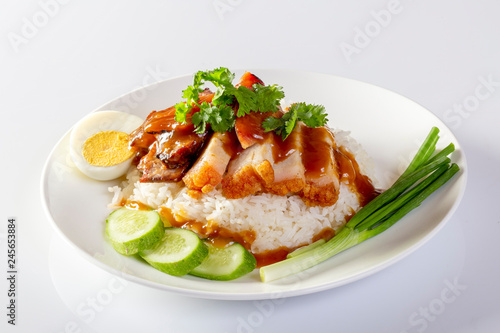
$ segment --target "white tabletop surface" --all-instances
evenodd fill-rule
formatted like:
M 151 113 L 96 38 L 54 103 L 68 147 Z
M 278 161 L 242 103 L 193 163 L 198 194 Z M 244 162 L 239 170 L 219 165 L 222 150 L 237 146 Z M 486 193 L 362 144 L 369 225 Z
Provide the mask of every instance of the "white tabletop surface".
M 0 268 L 1 332 L 305 332 L 500 332 L 500 209 L 499 200 L 500 172 L 500 44 L 498 39 L 500 3 L 494 0 L 458 1 L 367 0 L 361 1 L 253 1 L 233 0 L 185 1 L 93 1 L 42 0 L 2 3 L 0 12 L 1 92 L 0 106 L 2 117 L 0 169 L 5 178 L 0 197 Z M 386 269 L 354 283 L 318 293 L 272 301 L 222 301 L 191 298 L 153 289 L 117 278 L 81 258 L 53 229 L 43 210 L 39 191 L 42 168 L 52 148 L 66 131 L 83 116 L 108 101 L 146 84 L 219 66 L 241 69 L 250 68 L 298 69 L 338 75 L 372 83 L 403 95 L 426 107 L 453 129 L 468 159 L 468 183 L 461 205 L 443 229 L 419 250 Z M 16 326 L 8 324 L 7 221 L 11 216 L 17 219 L 17 245 Z

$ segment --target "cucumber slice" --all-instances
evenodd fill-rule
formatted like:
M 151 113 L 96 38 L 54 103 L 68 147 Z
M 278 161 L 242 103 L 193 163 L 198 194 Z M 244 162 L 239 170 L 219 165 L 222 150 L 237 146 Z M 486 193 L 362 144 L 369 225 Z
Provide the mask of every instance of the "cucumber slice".
M 136 210 L 123 207 L 112 212 L 106 220 L 106 233 L 116 251 L 125 255 L 132 255 L 151 247 L 161 240 L 164 233 L 164 226 L 158 213 L 153 210 Z
M 189 230 L 178 228 L 171 227 L 165 228 L 164 235 L 161 241 L 152 248 L 148 250 L 139 252 L 139 255 L 153 267 L 165 273 L 176 276 L 184 275 L 188 273 L 202 262 L 208 256 L 208 249 L 195 233 Z
M 224 248 L 216 247 L 210 243 L 205 242 L 208 248 L 209 254 L 207 258 L 198 266 L 191 271 L 190 274 L 196 276 L 212 280 L 219 280 L 224 281 L 236 279 L 254 270 L 257 264 L 255 257 L 240 244 L 236 243 Z

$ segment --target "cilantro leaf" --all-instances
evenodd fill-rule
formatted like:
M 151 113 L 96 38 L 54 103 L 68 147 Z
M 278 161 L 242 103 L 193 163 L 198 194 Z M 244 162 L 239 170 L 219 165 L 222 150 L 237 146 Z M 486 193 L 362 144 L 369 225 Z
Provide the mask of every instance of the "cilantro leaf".
M 213 105 L 232 105 L 234 102 L 234 98 L 235 98 L 232 94 L 228 93 L 227 89 L 226 89 L 222 87 L 218 87 L 212 100 Z
M 255 92 L 250 89 L 244 86 L 240 86 L 237 88 L 230 88 L 228 92 L 235 96 L 235 97 L 238 102 L 238 106 L 237 117 L 241 117 L 253 111 L 258 111 L 258 106 L 255 99 Z
M 226 68 L 221 67 L 210 71 L 199 71 L 195 74 L 192 85 L 183 90 L 183 97 L 186 101 L 175 105 L 175 119 L 184 124 L 189 113 L 195 105 L 200 107 L 200 111 L 193 114 L 191 121 L 195 126 L 195 133 L 202 133 L 206 131 L 209 124 L 215 132 L 226 132 L 234 127 L 236 117 L 241 117 L 253 112 L 278 112 L 280 100 L 285 96 L 281 86 L 273 85 L 265 86 L 261 84 L 254 84 L 251 89 L 244 86 L 235 87 L 232 82 L 236 76 Z M 266 132 L 275 131 L 285 140 L 294 129 L 298 121 L 303 121 L 307 126 L 314 127 L 322 126 L 327 122 L 325 108 L 320 105 L 310 105 L 303 103 L 296 103 L 291 106 L 288 112 L 280 117 L 269 117 L 263 122 L 262 126 Z M 199 104 L 199 95 L 203 90 L 202 86 L 204 82 L 212 82 L 216 88 L 214 96 L 211 103 L 204 102 Z M 235 115 L 232 107 L 237 101 L 238 105 L 237 115 Z
M 186 118 L 190 108 L 185 102 L 180 102 L 175 105 L 176 112 L 175 110 L 175 120 L 180 123 L 186 123 Z
M 183 93 L 182 97 L 186 99 L 186 101 L 187 105 L 191 105 L 194 102 L 198 100 L 199 93 L 200 93 L 204 90 L 200 88 L 195 86 L 188 86 L 184 91 L 183 89 Z
M 265 119 L 262 126 L 266 132 L 273 131 L 282 136 L 282 139 L 285 140 L 295 128 L 297 121 L 303 121 L 308 127 L 319 127 L 325 125 L 328 120 L 324 106 L 301 103 L 296 103 L 291 105 L 288 111 L 281 118 L 273 117 L 272 116 Z
M 256 84 L 253 86 L 255 95 L 255 99 L 257 103 L 257 109 L 254 111 L 265 112 L 274 112 L 278 110 L 278 105 L 280 104 L 280 100 L 285 97 L 282 87 L 275 85 L 271 85 L 265 86 Z
M 326 111 L 323 105 L 319 105 L 307 104 L 303 103 L 297 103 L 293 105 L 296 110 L 298 118 L 305 123 L 308 127 L 319 127 L 324 125 L 328 121 Z
M 239 106 L 237 116 L 241 117 L 251 112 L 276 112 L 281 99 L 285 97 L 281 87 L 275 85 L 269 86 L 265 86 L 258 84 L 253 84 L 253 90 L 240 85 L 237 89 L 231 89 L 230 91 L 237 99 Z
M 275 117 L 273 116 L 269 117 L 264 120 L 262 125 L 265 131 L 266 132 L 275 131 L 279 135 L 281 135 L 283 141 L 285 140 L 295 127 L 297 122 L 297 112 L 291 108 L 291 109 L 280 118 Z
M 226 68 L 221 67 L 210 71 L 201 72 L 200 79 L 211 82 L 217 87 L 233 87 L 232 82 L 236 76 Z
M 183 92 L 182 97 L 186 99 L 186 103 L 179 103 L 175 106 L 176 110 L 176 115 L 175 117 L 176 121 L 183 123 L 186 121 L 186 117 L 192 107 L 199 99 L 199 94 L 204 90 L 202 86 L 205 81 L 213 82 L 217 89 L 216 94 L 214 97 L 215 104 L 230 104 L 232 101 L 231 96 L 225 96 L 224 89 L 227 85 L 232 87 L 232 81 L 234 78 L 234 74 L 230 72 L 227 68 L 222 67 L 209 71 L 198 71 L 195 75 L 193 81 L 193 85 L 188 86 Z
M 211 128 L 216 132 L 225 132 L 229 130 L 234 126 L 235 120 L 234 113 L 231 107 L 227 105 L 220 106 L 212 105 L 204 101 L 200 106 L 200 111 L 193 114 L 191 120 L 195 127 L 195 132 L 199 134 L 203 133 L 207 130 L 207 125 L 210 124 Z
M 283 123 L 281 119 L 276 117 L 270 116 L 263 121 L 262 126 L 264 128 L 265 132 L 276 131 L 280 136 L 282 133 L 282 127 Z

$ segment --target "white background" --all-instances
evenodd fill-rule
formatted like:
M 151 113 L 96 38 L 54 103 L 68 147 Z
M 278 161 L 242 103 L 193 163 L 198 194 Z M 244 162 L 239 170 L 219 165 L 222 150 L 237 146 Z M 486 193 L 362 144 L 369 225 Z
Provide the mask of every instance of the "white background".
M 0 331 L 5 332 L 186 332 L 197 331 L 232 332 L 500 332 L 500 210 L 498 189 L 500 156 L 500 46 L 498 34 L 500 30 L 500 3 L 493 0 L 461 1 L 400 0 L 326 1 L 248 1 L 241 0 L 175 1 L 3 1 L 0 10 L 1 159 L 0 170 L 5 180 L 0 193 L 0 267 L 7 272 L 6 236 L 8 216 L 18 220 L 18 270 L 16 326 L 7 325 L 7 273 L 0 274 Z M 39 189 L 42 167 L 52 148 L 63 134 L 83 116 L 111 99 L 149 83 L 219 66 L 241 69 L 250 68 L 300 69 L 339 75 L 375 84 L 413 99 L 443 120 L 455 133 L 467 156 L 469 171 L 468 185 L 461 205 L 446 226 L 428 243 L 405 259 L 374 275 L 351 284 L 320 293 L 273 301 L 219 301 L 195 299 L 150 289 L 114 277 L 84 260 L 54 232 L 42 210 Z

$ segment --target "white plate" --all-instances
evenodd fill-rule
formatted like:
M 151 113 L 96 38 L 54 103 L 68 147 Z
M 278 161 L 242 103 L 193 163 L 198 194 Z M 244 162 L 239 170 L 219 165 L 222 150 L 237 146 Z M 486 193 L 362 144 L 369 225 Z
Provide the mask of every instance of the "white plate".
M 50 155 L 44 168 L 41 187 L 43 203 L 48 216 L 58 233 L 91 262 L 113 274 L 147 286 L 202 298 L 247 300 L 286 297 L 312 293 L 347 284 L 377 272 L 403 258 L 425 243 L 440 230 L 456 209 L 464 193 L 467 173 L 465 156 L 452 132 L 434 115 L 413 101 L 387 90 L 354 80 L 328 75 L 308 72 L 277 70 L 251 70 L 266 83 L 282 85 L 286 94 L 285 101 L 303 101 L 308 103 L 323 104 L 329 112 L 330 126 L 349 131 L 375 160 L 377 177 L 383 186 L 390 185 L 416 151 L 432 126 L 440 127 L 442 140 L 437 144 L 440 149 L 452 141 L 457 147 L 452 159 L 461 167 L 460 173 L 421 206 L 384 233 L 340 254 L 321 264 L 300 274 L 265 284 L 259 281 L 258 269 L 243 278 L 228 282 L 211 281 L 189 276 L 175 277 L 161 273 L 136 258 L 119 255 L 104 239 L 104 221 L 110 211 L 106 207 L 112 196 L 106 188 L 119 182 L 95 182 L 82 174 L 74 167 L 69 156 L 69 131 L 57 144 Z M 122 110 L 145 118 L 151 111 L 164 109 L 178 102 L 181 97 L 181 91 L 193 81 L 190 75 L 165 81 L 134 91 L 104 105 L 96 111 L 108 109 Z M 237 78 L 244 72 L 237 71 Z

